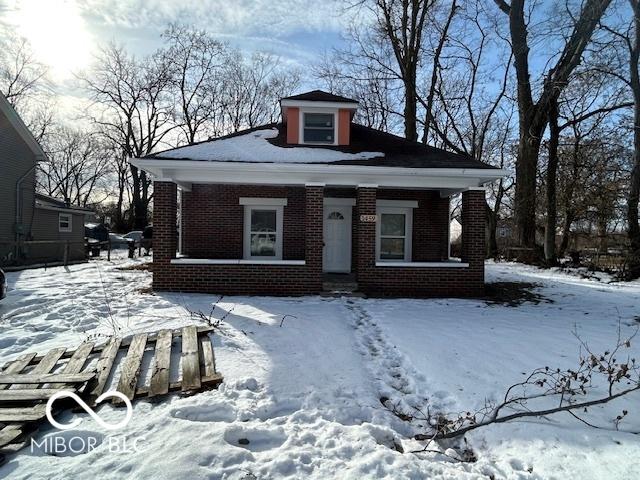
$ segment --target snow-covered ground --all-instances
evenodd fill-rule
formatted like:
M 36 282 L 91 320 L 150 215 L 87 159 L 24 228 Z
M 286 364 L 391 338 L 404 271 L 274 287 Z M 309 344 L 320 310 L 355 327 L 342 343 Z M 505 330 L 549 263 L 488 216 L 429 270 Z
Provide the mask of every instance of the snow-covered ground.
M 488 282 L 522 281 L 540 283 L 537 292 L 547 300 L 514 307 L 477 300 L 453 300 L 227 297 L 218 302 L 213 314 L 217 319 L 229 312 L 214 339 L 218 367 L 226 379 L 220 389 L 188 397 L 172 396 L 159 403 L 136 401 L 132 422 L 119 434 L 103 431 L 102 444 L 87 454 L 59 457 L 24 450 L 0 468 L 0 478 L 231 478 L 412 478 L 457 479 L 494 478 L 623 479 L 640 478 L 640 437 L 627 431 L 640 431 L 639 393 L 590 410 L 583 418 L 604 428 L 590 428 L 567 414 L 523 420 L 479 429 L 466 437 L 478 460 L 474 463 L 453 462 L 444 455 L 407 453 L 421 446 L 412 439 L 419 426 L 401 420 L 381 404 L 381 396 L 403 405 L 425 406 L 446 412 L 473 410 L 494 399 L 534 368 L 546 366 L 565 368 L 576 366 L 580 347 L 574 331 L 594 350 L 610 348 L 616 342 L 618 325 L 624 336 L 634 333 L 640 318 L 640 283 L 618 284 L 585 279 L 557 271 L 546 271 L 515 264 L 488 264 Z M 28 351 L 42 351 L 55 346 L 74 346 L 89 336 L 110 335 L 115 329 L 122 335 L 195 322 L 188 310 L 209 313 L 217 295 L 149 294 L 150 272 L 140 269 L 122 269 L 147 261 L 121 259 L 111 262 L 100 260 L 64 268 L 28 270 L 9 274 L 10 294 L 0 305 L 0 362 Z M 123 434 L 127 439 L 144 438 L 141 452 L 109 452 L 107 438 Z M 89 417 L 72 434 L 86 436 L 101 430 Z M 99 415 L 116 424 L 122 417 L 122 411 L 105 406 Z M 611 420 L 624 408 L 631 412 L 616 431 Z M 638 355 L 640 347 L 634 343 L 625 354 Z M 39 435 L 56 435 L 55 430 L 44 430 Z

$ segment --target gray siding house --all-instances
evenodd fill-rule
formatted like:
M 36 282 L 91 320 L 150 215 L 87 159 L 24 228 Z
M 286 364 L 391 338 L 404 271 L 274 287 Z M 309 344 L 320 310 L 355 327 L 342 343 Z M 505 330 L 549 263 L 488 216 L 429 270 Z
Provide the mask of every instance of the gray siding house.
M 37 162 L 47 161 L 46 155 L 22 120 L 0 92 L 0 266 L 62 262 L 66 256 L 66 261 L 75 261 L 84 259 L 84 217 L 92 212 L 78 207 L 72 207 L 57 199 L 35 193 Z

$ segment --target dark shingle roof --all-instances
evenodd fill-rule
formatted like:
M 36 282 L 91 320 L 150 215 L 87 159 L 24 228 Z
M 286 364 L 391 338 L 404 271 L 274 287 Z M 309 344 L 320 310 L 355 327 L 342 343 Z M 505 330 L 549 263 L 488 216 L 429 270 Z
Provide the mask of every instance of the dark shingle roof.
M 268 140 L 273 144 L 285 148 L 294 148 L 302 146 L 308 148 L 321 148 L 334 150 L 347 153 L 374 152 L 381 152 L 385 156 L 365 159 L 351 160 L 341 160 L 330 163 L 335 164 L 409 168 L 469 168 L 492 169 L 497 168 L 474 159 L 470 155 L 456 153 L 430 146 L 422 143 L 410 141 L 401 137 L 358 124 L 352 123 L 351 128 L 350 145 L 336 146 L 292 145 L 286 143 L 286 130 L 280 124 L 278 137 Z
M 286 128 L 281 124 L 269 124 L 242 131 L 219 138 L 197 143 L 192 145 L 209 145 L 212 149 L 216 149 L 216 142 L 252 134 L 260 130 L 277 129 L 277 134 L 272 138 L 265 138 L 264 141 L 281 148 L 289 150 L 299 148 L 329 150 L 339 153 L 354 154 L 365 152 L 379 152 L 383 155 L 354 159 L 352 155 L 345 155 L 345 159 L 340 159 L 340 156 L 332 156 L 335 160 L 323 162 L 317 160 L 312 163 L 323 163 L 337 165 L 358 165 L 376 167 L 417 168 L 457 168 L 480 169 L 497 169 L 468 155 L 456 153 L 437 148 L 417 142 L 409 141 L 401 137 L 361 125 L 351 123 L 351 145 L 338 146 L 318 145 L 302 145 L 286 144 Z M 200 158 L 189 146 L 185 146 L 149 155 L 143 158 L 171 160 L 197 160 L 206 161 L 211 159 Z M 216 161 L 228 161 L 243 162 L 241 160 L 230 158 L 226 159 L 216 158 Z M 260 160 L 254 156 L 251 151 L 247 156 L 254 163 Z M 224 153 L 216 156 L 224 158 Z M 265 159 L 264 163 L 272 163 Z M 309 163 L 302 161 L 298 163 Z
M 358 103 L 358 101 L 353 99 L 337 95 L 320 90 L 314 90 L 312 91 L 292 96 L 282 98 L 281 100 L 290 100 L 313 101 L 335 102 L 340 103 Z

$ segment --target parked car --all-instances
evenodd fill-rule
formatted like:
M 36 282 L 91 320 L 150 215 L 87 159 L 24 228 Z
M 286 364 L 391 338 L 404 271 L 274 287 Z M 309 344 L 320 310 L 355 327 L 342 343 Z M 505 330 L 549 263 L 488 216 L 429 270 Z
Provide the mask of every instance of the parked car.
M 132 239 L 123 237 L 123 236 L 113 233 L 108 234 L 110 244 L 112 249 L 125 248 L 129 248 L 129 245 L 132 244 L 135 246 L 135 241 Z
M 143 235 L 143 231 L 132 231 L 122 236 L 125 238 L 129 239 L 133 239 L 136 244 L 136 246 L 141 243 L 140 242 L 141 240 Z
M 109 233 L 107 228 L 104 224 L 98 223 L 85 223 L 85 237 L 94 239 L 100 242 L 107 242 Z
M 0 269 L 0 300 L 6 297 L 7 289 L 8 291 L 8 286 L 6 276 L 4 272 Z

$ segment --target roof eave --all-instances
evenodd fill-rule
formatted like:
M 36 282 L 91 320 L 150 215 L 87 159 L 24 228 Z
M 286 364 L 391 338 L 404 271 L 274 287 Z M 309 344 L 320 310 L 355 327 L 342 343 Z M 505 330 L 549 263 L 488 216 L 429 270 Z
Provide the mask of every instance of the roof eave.
M 230 162 L 218 162 L 187 160 L 146 159 L 134 158 L 129 162 L 153 176 L 156 181 L 171 181 L 189 190 L 192 183 L 212 183 L 300 185 L 311 183 L 322 183 L 327 185 L 350 186 L 366 184 L 384 187 L 411 188 L 429 188 L 451 190 L 482 186 L 502 178 L 508 173 L 502 169 L 484 168 L 417 168 L 379 167 L 356 165 L 252 163 Z
M 34 154 L 36 162 L 47 161 L 47 156 L 29 129 L 15 110 L 1 92 L 0 95 L 0 112 L 2 112 L 16 131 L 32 152 Z
M 322 101 L 302 100 L 295 100 L 282 99 L 280 102 L 281 108 L 296 107 L 305 107 L 328 108 L 345 109 L 356 110 L 359 104 L 355 102 Z

